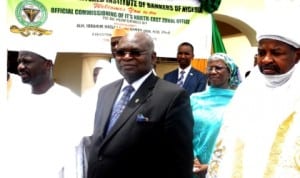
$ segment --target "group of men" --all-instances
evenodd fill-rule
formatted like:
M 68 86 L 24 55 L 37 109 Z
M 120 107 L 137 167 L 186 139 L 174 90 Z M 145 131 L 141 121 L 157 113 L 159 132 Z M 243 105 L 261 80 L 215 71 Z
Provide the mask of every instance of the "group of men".
M 187 84 L 181 83 L 181 71 L 185 71 L 186 83 L 192 70 L 189 59 L 193 57 L 193 49 L 189 43 L 183 43 L 178 47 L 177 59 L 180 67 L 174 71 L 172 82 L 166 82 L 172 74 L 166 74 L 162 80 L 153 75 L 152 69 L 156 57 L 153 41 L 149 35 L 141 32 L 126 34 L 119 42 L 115 53 L 117 67 L 124 78 L 111 83 L 100 89 L 97 105 L 93 133 L 86 147 L 87 171 L 87 178 L 110 177 L 193 177 L 192 169 L 193 165 L 192 141 L 193 119 L 189 102 L 189 90 L 183 87 Z M 257 65 L 252 71 L 250 77 L 242 83 L 224 115 L 224 122 L 213 157 L 209 165 L 207 177 L 280 177 L 287 175 L 291 177 L 299 177 L 298 141 L 299 135 L 296 131 L 299 124 L 299 86 L 296 81 L 299 72 L 298 67 L 298 62 L 300 58 L 300 41 L 295 37 L 295 33 L 280 32 L 271 30 L 262 32 L 257 35 L 258 45 Z M 131 98 L 119 115 L 113 126 L 111 126 L 113 109 L 119 104 L 123 90 L 128 84 L 134 88 L 129 97 Z M 271 24 L 272 28 L 277 24 Z
M 54 83 L 52 76 L 53 62 L 46 56 L 28 51 L 20 51 L 18 58 L 19 63 L 18 69 L 23 82 L 31 84 L 34 96 L 34 112 L 31 108 L 23 106 L 33 98 L 25 98 L 26 101 L 16 107 L 25 108 L 22 112 L 30 111 L 30 121 L 21 120 L 21 113 L 9 126 L 15 128 L 23 134 L 14 135 L 13 140 L 7 139 L 6 143 L 14 146 L 13 152 L 17 154 L 8 160 L 10 177 L 43 177 L 50 178 L 58 176 L 71 178 L 81 172 L 81 177 L 94 178 L 114 178 L 118 177 L 145 178 L 161 177 L 180 178 L 193 178 L 193 117 L 189 98 L 191 93 L 204 91 L 207 83 L 205 75 L 191 67 L 191 61 L 194 57 L 192 44 L 185 42 L 179 45 L 177 53 L 178 69 L 165 75 L 162 80 L 152 72 L 156 62 L 156 55 L 154 42 L 149 34 L 142 32 L 128 32 L 118 39 L 112 49 L 115 64 L 122 77 L 101 87 L 97 95 L 96 109 L 92 134 L 83 138 L 80 155 L 80 160 L 71 160 L 70 150 L 76 143 L 76 139 L 80 137 L 80 127 L 73 115 L 75 106 L 67 112 L 63 100 L 54 102 L 51 106 L 41 94 L 53 95 L 65 98 L 65 92 Z M 237 88 L 236 93 L 224 116 L 225 121 L 220 134 L 214 155 L 209 165 L 207 176 L 212 177 L 299 177 L 300 172 L 299 149 L 299 135 L 297 131 L 300 121 L 299 111 L 300 103 L 298 78 L 299 72 L 298 62 L 300 58 L 300 41 L 295 33 L 290 33 L 283 31 L 272 31 L 272 30 L 259 33 L 257 37 L 258 43 L 257 65 L 246 80 Z M 69 113 L 65 116 L 51 115 L 50 108 L 56 108 L 60 112 Z M 39 126 L 31 130 L 27 126 L 34 123 Z M 13 170 L 16 163 L 20 164 L 18 172 Z M 72 161 L 77 162 L 76 167 L 72 168 Z M 62 92 L 53 92 L 56 87 Z M 14 142 L 17 138 L 19 147 Z M 273 27 L 277 24 L 269 24 Z M 13 151 L 8 149 L 4 151 Z

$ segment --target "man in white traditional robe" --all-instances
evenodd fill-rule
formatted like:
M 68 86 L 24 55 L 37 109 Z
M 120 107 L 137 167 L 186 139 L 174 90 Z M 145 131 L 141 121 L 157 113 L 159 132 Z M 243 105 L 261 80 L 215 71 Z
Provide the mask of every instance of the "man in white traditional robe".
M 300 68 L 299 64 L 300 54 L 300 38 L 298 26 L 286 19 L 276 18 L 278 16 L 272 16 L 264 22 L 266 25 L 257 34 L 258 50 L 257 66 L 251 71 L 251 75 L 239 86 L 224 116 L 224 123 L 220 134 L 218 140 L 214 154 L 209 166 L 207 177 L 212 178 L 281 178 L 285 177 L 292 178 L 300 178 L 300 119 L 299 115 L 300 99 Z

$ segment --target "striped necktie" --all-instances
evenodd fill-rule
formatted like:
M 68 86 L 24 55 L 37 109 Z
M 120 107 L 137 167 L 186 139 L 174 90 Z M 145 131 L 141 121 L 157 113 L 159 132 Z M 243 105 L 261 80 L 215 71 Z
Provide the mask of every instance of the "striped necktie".
M 184 81 L 184 77 L 185 71 L 182 70 L 180 73 L 180 77 L 178 79 L 177 84 L 181 87 L 183 87 Z
M 122 91 L 123 91 L 123 94 L 119 101 L 117 101 L 114 105 L 110 119 L 107 131 L 107 134 L 116 122 L 119 117 L 123 111 L 128 102 L 129 102 L 131 94 L 134 90 L 134 89 L 131 85 L 127 85 L 129 86 L 124 87 Z

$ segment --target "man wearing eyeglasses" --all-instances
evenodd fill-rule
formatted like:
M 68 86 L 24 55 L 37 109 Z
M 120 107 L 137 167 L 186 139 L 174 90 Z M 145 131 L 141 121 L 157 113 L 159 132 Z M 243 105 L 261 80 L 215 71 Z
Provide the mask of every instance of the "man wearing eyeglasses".
M 178 46 L 177 57 L 177 61 L 179 65 L 177 69 L 171 71 L 165 74 L 163 78 L 168 81 L 173 83 L 177 83 L 180 86 L 187 90 L 187 92 L 191 95 L 192 93 L 199 92 L 205 90 L 207 81 L 207 78 L 205 74 L 191 66 L 191 61 L 193 60 L 194 56 L 194 50 L 193 45 L 187 42 L 183 42 Z
M 97 108 L 95 116 L 95 125 L 90 144 L 86 147 L 88 155 L 88 178 L 115 178 L 120 177 L 141 178 L 169 177 L 176 178 L 191 178 L 193 165 L 193 151 L 192 140 L 193 120 L 188 92 L 176 85 L 161 79 L 154 75 L 152 69 L 156 59 L 156 53 L 154 50 L 154 43 L 152 39 L 148 34 L 141 32 L 130 32 L 120 40 L 115 53 L 117 67 L 124 78 L 116 81 L 101 88 L 99 92 L 98 99 Z M 121 95 L 126 92 L 127 88 L 131 88 L 131 93 L 126 97 L 130 99 L 125 106 L 121 107 L 120 103 L 124 104 L 125 101 Z M 116 115 L 115 108 L 119 108 Z

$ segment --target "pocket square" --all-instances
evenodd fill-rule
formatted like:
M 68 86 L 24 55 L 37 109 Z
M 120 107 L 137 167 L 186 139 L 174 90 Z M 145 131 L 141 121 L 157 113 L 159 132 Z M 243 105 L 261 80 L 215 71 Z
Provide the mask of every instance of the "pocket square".
M 143 114 L 138 114 L 136 118 L 136 122 L 148 122 L 149 120 L 149 118 L 144 116 Z

